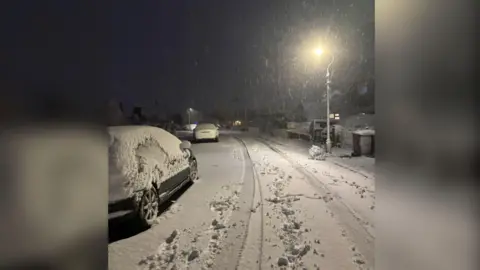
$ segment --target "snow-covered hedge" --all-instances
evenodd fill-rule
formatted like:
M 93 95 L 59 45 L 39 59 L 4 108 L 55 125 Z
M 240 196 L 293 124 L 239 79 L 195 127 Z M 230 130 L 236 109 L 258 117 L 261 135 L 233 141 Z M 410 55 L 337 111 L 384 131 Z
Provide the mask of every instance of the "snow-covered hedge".
M 131 195 L 136 191 L 151 187 L 152 183 L 156 183 L 158 186 L 167 179 L 188 167 L 188 160 L 185 156 L 185 154 L 180 148 L 180 140 L 163 129 L 147 126 L 119 126 L 117 127 L 110 127 L 108 131 L 110 135 L 110 158 L 126 180 L 123 186 L 127 195 Z M 166 157 L 162 157 L 162 151 L 166 153 Z

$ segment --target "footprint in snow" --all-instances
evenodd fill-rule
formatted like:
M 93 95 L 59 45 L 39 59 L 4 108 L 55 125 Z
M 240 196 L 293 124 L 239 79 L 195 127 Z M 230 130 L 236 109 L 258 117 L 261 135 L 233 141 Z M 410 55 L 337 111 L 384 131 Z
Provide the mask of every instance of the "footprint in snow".
M 199 252 L 197 251 L 199 250 L 193 249 L 188 256 L 188 258 L 187 258 L 189 262 L 194 260 L 199 257 Z
M 167 236 L 166 242 L 167 244 L 171 244 L 178 234 L 178 231 L 176 230 L 174 230 L 168 238 Z

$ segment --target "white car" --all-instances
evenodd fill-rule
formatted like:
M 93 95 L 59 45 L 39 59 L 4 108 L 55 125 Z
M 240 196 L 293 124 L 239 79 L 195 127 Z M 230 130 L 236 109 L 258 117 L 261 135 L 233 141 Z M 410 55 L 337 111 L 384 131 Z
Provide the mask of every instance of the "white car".
M 160 204 L 164 202 L 183 186 L 189 182 L 196 180 L 198 173 L 197 161 L 190 148 L 191 144 L 187 141 L 182 142 L 175 136 L 160 128 L 149 126 L 118 126 L 107 129 L 110 136 L 109 153 L 109 219 L 132 214 L 147 226 L 151 226 L 157 218 Z
M 209 140 L 213 140 L 217 142 L 219 141 L 219 131 L 218 127 L 214 124 L 210 123 L 201 123 L 203 124 L 198 124 L 194 130 L 193 135 L 193 141 Z

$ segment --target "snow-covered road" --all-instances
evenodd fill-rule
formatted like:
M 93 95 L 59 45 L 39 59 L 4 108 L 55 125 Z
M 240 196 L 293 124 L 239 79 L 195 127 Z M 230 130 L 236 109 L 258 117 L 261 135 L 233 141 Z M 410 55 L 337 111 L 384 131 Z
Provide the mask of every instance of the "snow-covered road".
M 316 269 L 373 269 L 373 218 L 374 184 L 373 179 L 366 179 L 338 166 L 332 167 L 325 162 L 309 160 L 294 153 L 286 153 L 273 145 L 248 135 L 231 134 L 222 136 L 220 143 L 208 143 L 194 144 L 192 148 L 198 158 L 200 179 L 183 193 L 158 219 L 158 224 L 145 231 L 133 233 L 129 237 L 112 241 L 109 246 L 109 269 Z M 123 228 L 117 224 L 111 228 Z

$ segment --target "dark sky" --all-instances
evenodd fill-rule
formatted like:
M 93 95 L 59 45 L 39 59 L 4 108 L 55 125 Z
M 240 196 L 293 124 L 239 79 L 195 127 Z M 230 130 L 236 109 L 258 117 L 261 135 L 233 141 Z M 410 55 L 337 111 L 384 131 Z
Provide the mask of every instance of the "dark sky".
M 4 75 L 2 88 L 29 93 L 33 91 L 55 91 L 63 93 L 85 104 L 96 103 L 112 98 L 125 102 L 129 106 L 135 104 L 151 106 L 156 99 L 166 111 L 178 111 L 190 106 L 200 110 L 208 110 L 214 107 L 227 108 L 253 103 L 252 99 L 268 100 L 274 91 L 276 74 L 272 65 L 282 55 L 291 56 L 296 43 L 313 31 L 322 34 L 334 24 L 340 27 L 345 40 L 356 40 L 350 33 L 373 19 L 373 0 L 300 1 L 284 0 L 204 0 L 113 1 L 107 5 L 98 1 L 16 1 L 3 9 L 2 19 L 4 51 L 7 69 Z M 265 58 L 271 64 L 266 67 Z M 233 99 L 240 100 L 234 104 Z

